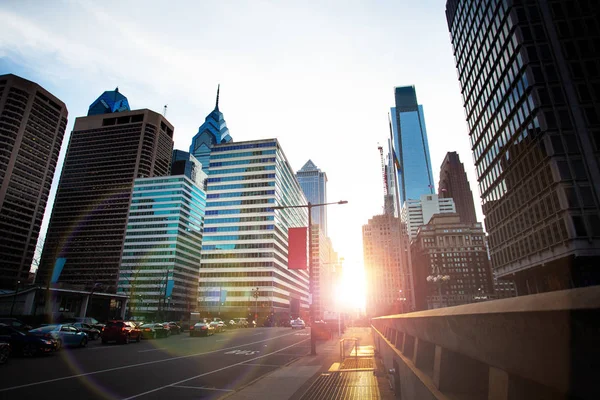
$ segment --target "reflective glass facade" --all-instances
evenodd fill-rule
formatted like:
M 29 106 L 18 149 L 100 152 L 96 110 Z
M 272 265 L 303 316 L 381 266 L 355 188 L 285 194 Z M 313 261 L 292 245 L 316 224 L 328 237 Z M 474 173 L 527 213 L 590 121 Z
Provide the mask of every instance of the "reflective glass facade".
M 310 159 L 296 174 L 299 183 L 308 201 L 314 204 L 327 203 L 327 189 L 326 191 L 327 178 L 326 174 L 319 169 Z M 313 207 L 311 216 L 313 224 L 317 224 L 325 236 L 327 236 L 327 207 Z
M 414 86 L 395 87 L 395 107 L 391 108 L 391 118 L 394 147 L 398 161 L 398 175 L 399 191 L 401 206 L 408 199 L 419 199 L 421 195 L 436 193 L 434 184 L 425 123 L 422 105 L 417 104 L 416 92 Z
M 306 208 L 272 210 L 272 206 L 297 205 L 306 204 L 306 199 L 277 140 L 265 140 L 215 145 L 211 150 L 211 158 L 207 188 L 207 203 L 200 275 L 199 300 L 201 313 L 226 313 L 231 316 L 252 317 L 257 311 L 261 319 L 272 313 L 278 316 L 287 318 L 291 314 L 306 313 L 308 306 L 308 272 L 303 270 L 287 270 L 287 254 L 288 228 L 306 226 L 308 217 Z M 258 299 L 253 298 L 252 290 L 258 288 Z M 225 291 L 227 296 L 223 303 L 218 300 Z
M 600 146 L 600 50 L 597 44 L 600 33 L 599 12 L 600 3 L 596 1 L 559 1 L 448 0 L 446 12 L 464 104 L 483 206 L 493 266 L 498 276 L 515 277 L 518 295 L 596 284 L 600 284 L 600 271 L 597 260 L 600 255 L 600 219 L 598 203 L 600 192 L 600 172 L 598 166 Z
M 206 196 L 203 190 L 190 179 L 183 175 L 158 178 L 135 179 L 120 267 L 118 285 L 118 292 L 130 296 L 130 309 L 135 315 L 148 314 L 154 315 L 158 310 L 172 319 L 181 317 L 197 309 L 197 299 L 200 264 L 200 254 L 202 242 Z

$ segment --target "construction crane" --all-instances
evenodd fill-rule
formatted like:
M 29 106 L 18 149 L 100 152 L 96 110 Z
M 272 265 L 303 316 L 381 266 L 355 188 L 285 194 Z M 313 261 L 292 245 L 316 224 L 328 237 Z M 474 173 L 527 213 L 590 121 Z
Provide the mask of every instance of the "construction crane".
M 385 165 L 383 152 L 383 148 L 382 146 L 378 144 L 378 149 L 380 153 L 381 167 L 383 183 L 384 192 L 384 196 L 388 196 L 388 187 L 386 170 Z

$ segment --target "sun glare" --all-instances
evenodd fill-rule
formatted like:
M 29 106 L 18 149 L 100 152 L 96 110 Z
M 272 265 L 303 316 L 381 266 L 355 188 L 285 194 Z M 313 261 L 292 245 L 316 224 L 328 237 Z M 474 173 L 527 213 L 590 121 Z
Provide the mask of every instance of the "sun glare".
M 336 296 L 338 300 L 341 309 L 346 312 L 355 312 L 359 309 L 364 311 L 365 305 L 365 288 L 364 271 L 362 266 L 354 266 L 344 265 L 341 284 L 337 288 Z

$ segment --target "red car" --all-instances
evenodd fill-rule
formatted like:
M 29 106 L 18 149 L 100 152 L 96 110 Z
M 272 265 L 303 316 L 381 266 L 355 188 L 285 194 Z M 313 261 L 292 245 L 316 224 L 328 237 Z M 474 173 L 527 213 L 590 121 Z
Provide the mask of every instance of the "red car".
M 130 341 L 140 342 L 142 334 L 141 330 L 137 327 L 135 323 L 130 321 L 109 321 L 106 325 L 101 335 L 101 340 L 103 344 L 113 341 L 119 342 L 127 345 Z

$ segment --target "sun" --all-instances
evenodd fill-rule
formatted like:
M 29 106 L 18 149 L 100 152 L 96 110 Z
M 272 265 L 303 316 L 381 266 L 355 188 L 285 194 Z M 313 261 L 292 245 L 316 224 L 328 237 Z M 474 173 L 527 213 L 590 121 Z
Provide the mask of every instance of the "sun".
M 336 297 L 341 310 L 345 312 L 355 312 L 358 310 L 364 310 L 365 306 L 365 287 L 364 270 L 362 266 L 348 264 L 344 264 L 342 271 L 342 279 L 336 290 Z

